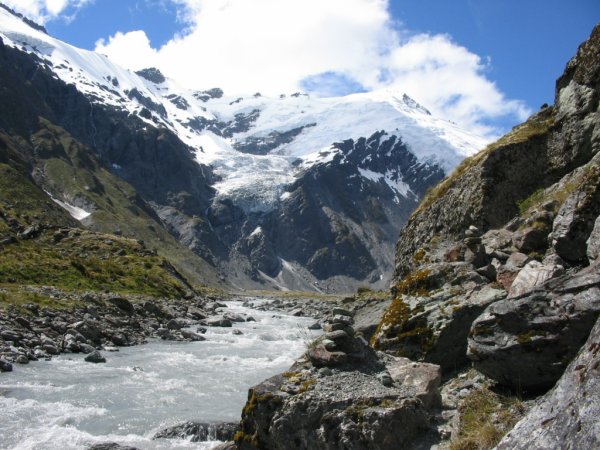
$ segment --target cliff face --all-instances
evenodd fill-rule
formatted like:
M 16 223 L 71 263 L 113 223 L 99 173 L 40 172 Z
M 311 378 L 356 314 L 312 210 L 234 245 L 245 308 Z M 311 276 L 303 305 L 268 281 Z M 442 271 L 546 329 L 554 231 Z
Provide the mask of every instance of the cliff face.
M 396 277 L 400 278 L 415 270 L 419 266 L 412 258 L 419 248 L 426 247 L 434 242 L 457 240 L 470 225 L 474 225 L 484 232 L 491 229 L 500 228 L 519 213 L 519 204 L 537 190 L 549 187 L 577 168 L 589 162 L 600 148 L 600 125 L 598 109 L 600 73 L 600 29 L 596 27 L 588 41 L 581 46 L 577 54 L 568 64 L 564 74 L 557 81 L 554 106 L 544 109 L 495 143 L 473 157 L 466 160 L 452 174 L 429 193 L 403 229 L 397 244 Z

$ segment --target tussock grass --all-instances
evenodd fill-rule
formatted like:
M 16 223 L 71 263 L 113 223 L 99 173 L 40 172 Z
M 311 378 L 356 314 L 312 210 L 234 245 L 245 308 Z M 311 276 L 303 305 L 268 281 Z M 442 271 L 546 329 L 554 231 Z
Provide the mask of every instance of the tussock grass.
M 506 433 L 511 430 L 524 413 L 524 406 L 518 398 L 509 396 L 503 396 L 492 391 L 487 388 L 481 388 L 473 391 L 465 398 L 459 407 L 460 421 L 460 427 L 458 437 L 451 442 L 450 450 L 486 450 L 494 448 Z

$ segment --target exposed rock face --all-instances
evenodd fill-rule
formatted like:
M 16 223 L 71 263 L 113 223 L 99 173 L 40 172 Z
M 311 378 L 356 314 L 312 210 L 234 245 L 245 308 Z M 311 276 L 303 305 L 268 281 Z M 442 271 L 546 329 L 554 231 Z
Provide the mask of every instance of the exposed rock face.
M 318 288 L 328 290 L 356 288 L 364 281 L 380 288 L 387 287 L 393 266 L 392 246 L 397 238 L 400 225 L 405 222 L 426 189 L 443 177 L 443 170 L 436 165 L 420 163 L 400 138 L 381 131 L 368 137 L 336 143 L 331 151 L 332 160 L 325 164 L 318 164 L 300 173 L 286 191 L 281 201 L 277 202 L 272 210 L 263 209 L 257 199 L 238 200 L 235 204 L 230 201 L 214 201 L 208 212 L 212 228 L 223 244 L 218 259 L 235 261 L 225 272 L 249 275 L 257 284 L 278 282 L 291 288 L 302 290 Z M 393 182 L 404 183 L 409 190 L 402 195 L 378 174 L 386 174 Z M 196 228 L 186 231 L 186 242 L 195 240 L 189 233 L 197 233 Z M 362 173 L 373 173 L 372 179 L 364 177 Z
M 466 341 L 472 323 L 484 310 L 490 304 L 503 298 L 507 295 L 505 291 L 488 285 L 489 281 L 477 273 L 471 265 L 463 262 L 433 264 L 421 271 L 416 272 L 399 283 L 394 287 L 395 297 L 379 326 L 371 341 L 375 348 L 413 359 L 420 359 L 438 364 L 447 372 L 460 367 L 466 363 Z
M 542 398 L 538 405 L 533 408 L 497 446 L 498 450 L 532 449 L 537 450 L 557 448 L 590 449 L 600 447 L 600 423 L 597 419 L 600 415 L 600 321 L 598 321 L 577 356 L 569 365 L 555 387 Z
M 600 150 L 600 113 L 598 109 L 600 70 L 600 27 L 595 27 L 589 40 L 580 47 L 576 56 L 570 61 L 564 74 L 557 82 L 554 107 L 544 109 L 484 151 L 463 163 L 452 176 L 441 183 L 424 201 L 403 230 L 397 245 L 396 274 L 400 278 L 415 270 L 419 266 L 412 258 L 419 248 L 444 239 L 455 240 L 469 225 L 475 225 L 484 231 L 501 227 L 518 213 L 518 203 L 526 199 L 535 191 L 552 185 L 576 168 L 585 164 Z M 580 242 L 587 232 L 578 233 L 581 228 L 591 230 L 588 217 L 583 217 L 575 223 L 586 222 L 585 226 L 574 224 L 571 232 L 565 231 L 573 220 L 568 218 L 560 219 L 559 233 L 555 238 L 559 243 L 564 233 Z M 579 258 L 580 250 L 573 257 Z M 590 217 L 594 215 L 594 210 L 589 212 Z
M 192 442 L 201 442 L 211 440 L 228 441 L 232 439 L 235 433 L 239 428 L 238 423 L 215 423 L 193 422 L 186 422 L 181 424 L 172 426 L 164 429 L 155 434 L 153 439 L 187 439 Z
M 600 25 L 569 64 L 566 74 L 558 81 L 555 106 L 544 109 L 497 142 L 464 163 L 426 197 L 402 231 L 397 247 L 396 276 L 393 287 L 394 300 L 371 342 L 375 347 L 404 356 L 439 364 L 447 371 L 464 365 L 469 334 L 469 356 L 480 370 L 498 381 L 518 388 L 547 389 L 555 382 L 585 339 L 598 313 L 595 283 L 596 265 L 584 270 L 596 253 L 595 221 L 600 213 L 600 114 L 597 107 L 600 94 Z
M 417 364 L 405 359 L 387 358 L 387 366 L 377 361 L 367 365 L 349 366 L 331 373 L 319 371 L 309 365 L 297 363 L 290 371 L 272 378 L 252 388 L 249 392 L 249 398 L 242 415 L 241 432 L 237 434 L 235 440 L 240 449 L 356 449 L 405 449 L 412 448 L 416 436 L 427 429 L 429 424 L 429 411 L 439 403 L 440 372 L 438 366 Z M 386 376 L 375 376 L 383 372 Z M 389 376 L 389 382 L 383 382 Z
M 568 364 L 584 343 L 600 312 L 600 264 L 596 263 L 572 276 L 567 275 L 548 282 L 530 293 L 493 303 L 473 324 L 468 346 L 468 354 L 479 371 L 505 384 L 518 389 L 544 390 L 554 385 Z

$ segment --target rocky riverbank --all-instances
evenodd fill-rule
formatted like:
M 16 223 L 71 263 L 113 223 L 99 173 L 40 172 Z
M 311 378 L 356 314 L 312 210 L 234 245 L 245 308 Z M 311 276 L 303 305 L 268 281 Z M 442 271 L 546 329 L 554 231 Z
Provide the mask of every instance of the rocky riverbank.
M 299 316 L 321 317 L 333 308 L 335 303 L 328 299 L 278 298 L 259 300 L 253 297 L 228 296 L 224 295 L 190 296 L 178 300 L 130 295 L 115 295 L 95 292 L 79 293 L 68 292 L 50 287 L 23 287 L 32 293 L 74 306 L 63 309 L 51 308 L 32 303 L 0 309 L 0 368 L 3 372 L 13 370 L 15 364 L 24 364 L 41 359 L 48 359 L 61 353 L 86 353 L 91 362 L 104 362 L 108 352 L 117 351 L 119 347 L 141 344 L 152 338 L 179 341 L 202 341 L 207 327 L 231 327 L 235 333 L 234 323 L 254 320 L 251 315 L 242 315 L 228 312 L 225 300 L 242 302 L 247 306 L 262 310 L 280 311 Z

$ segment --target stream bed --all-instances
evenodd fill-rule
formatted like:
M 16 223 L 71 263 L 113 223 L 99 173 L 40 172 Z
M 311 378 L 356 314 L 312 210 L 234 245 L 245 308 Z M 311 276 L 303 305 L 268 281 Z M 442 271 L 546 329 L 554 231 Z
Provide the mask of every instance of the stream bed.
M 229 312 L 249 314 L 256 322 L 235 323 L 233 328 L 208 328 L 203 342 L 178 342 L 155 340 L 141 346 L 121 347 L 119 352 L 102 352 L 108 361 L 104 364 L 85 363 L 83 354 L 64 354 L 47 361 L 40 361 L 16 366 L 13 372 L 0 374 L 0 449 L 32 449 L 85 449 L 97 443 L 112 442 L 144 449 L 210 449 L 216 442 L 193 443 L 183 439 L 152 439 L 155 433 L 169 426 L 188 421 L 213 422 L 217 421 L 238 422 L 247 397 L 248 388 L 267 378 L 288 368 L 302 353 L 312 334 L 306 328 L 315 320 L 248 308 L 237 302 L 227 302 Z M 232 334 L 236 328 L 244 334 Z

